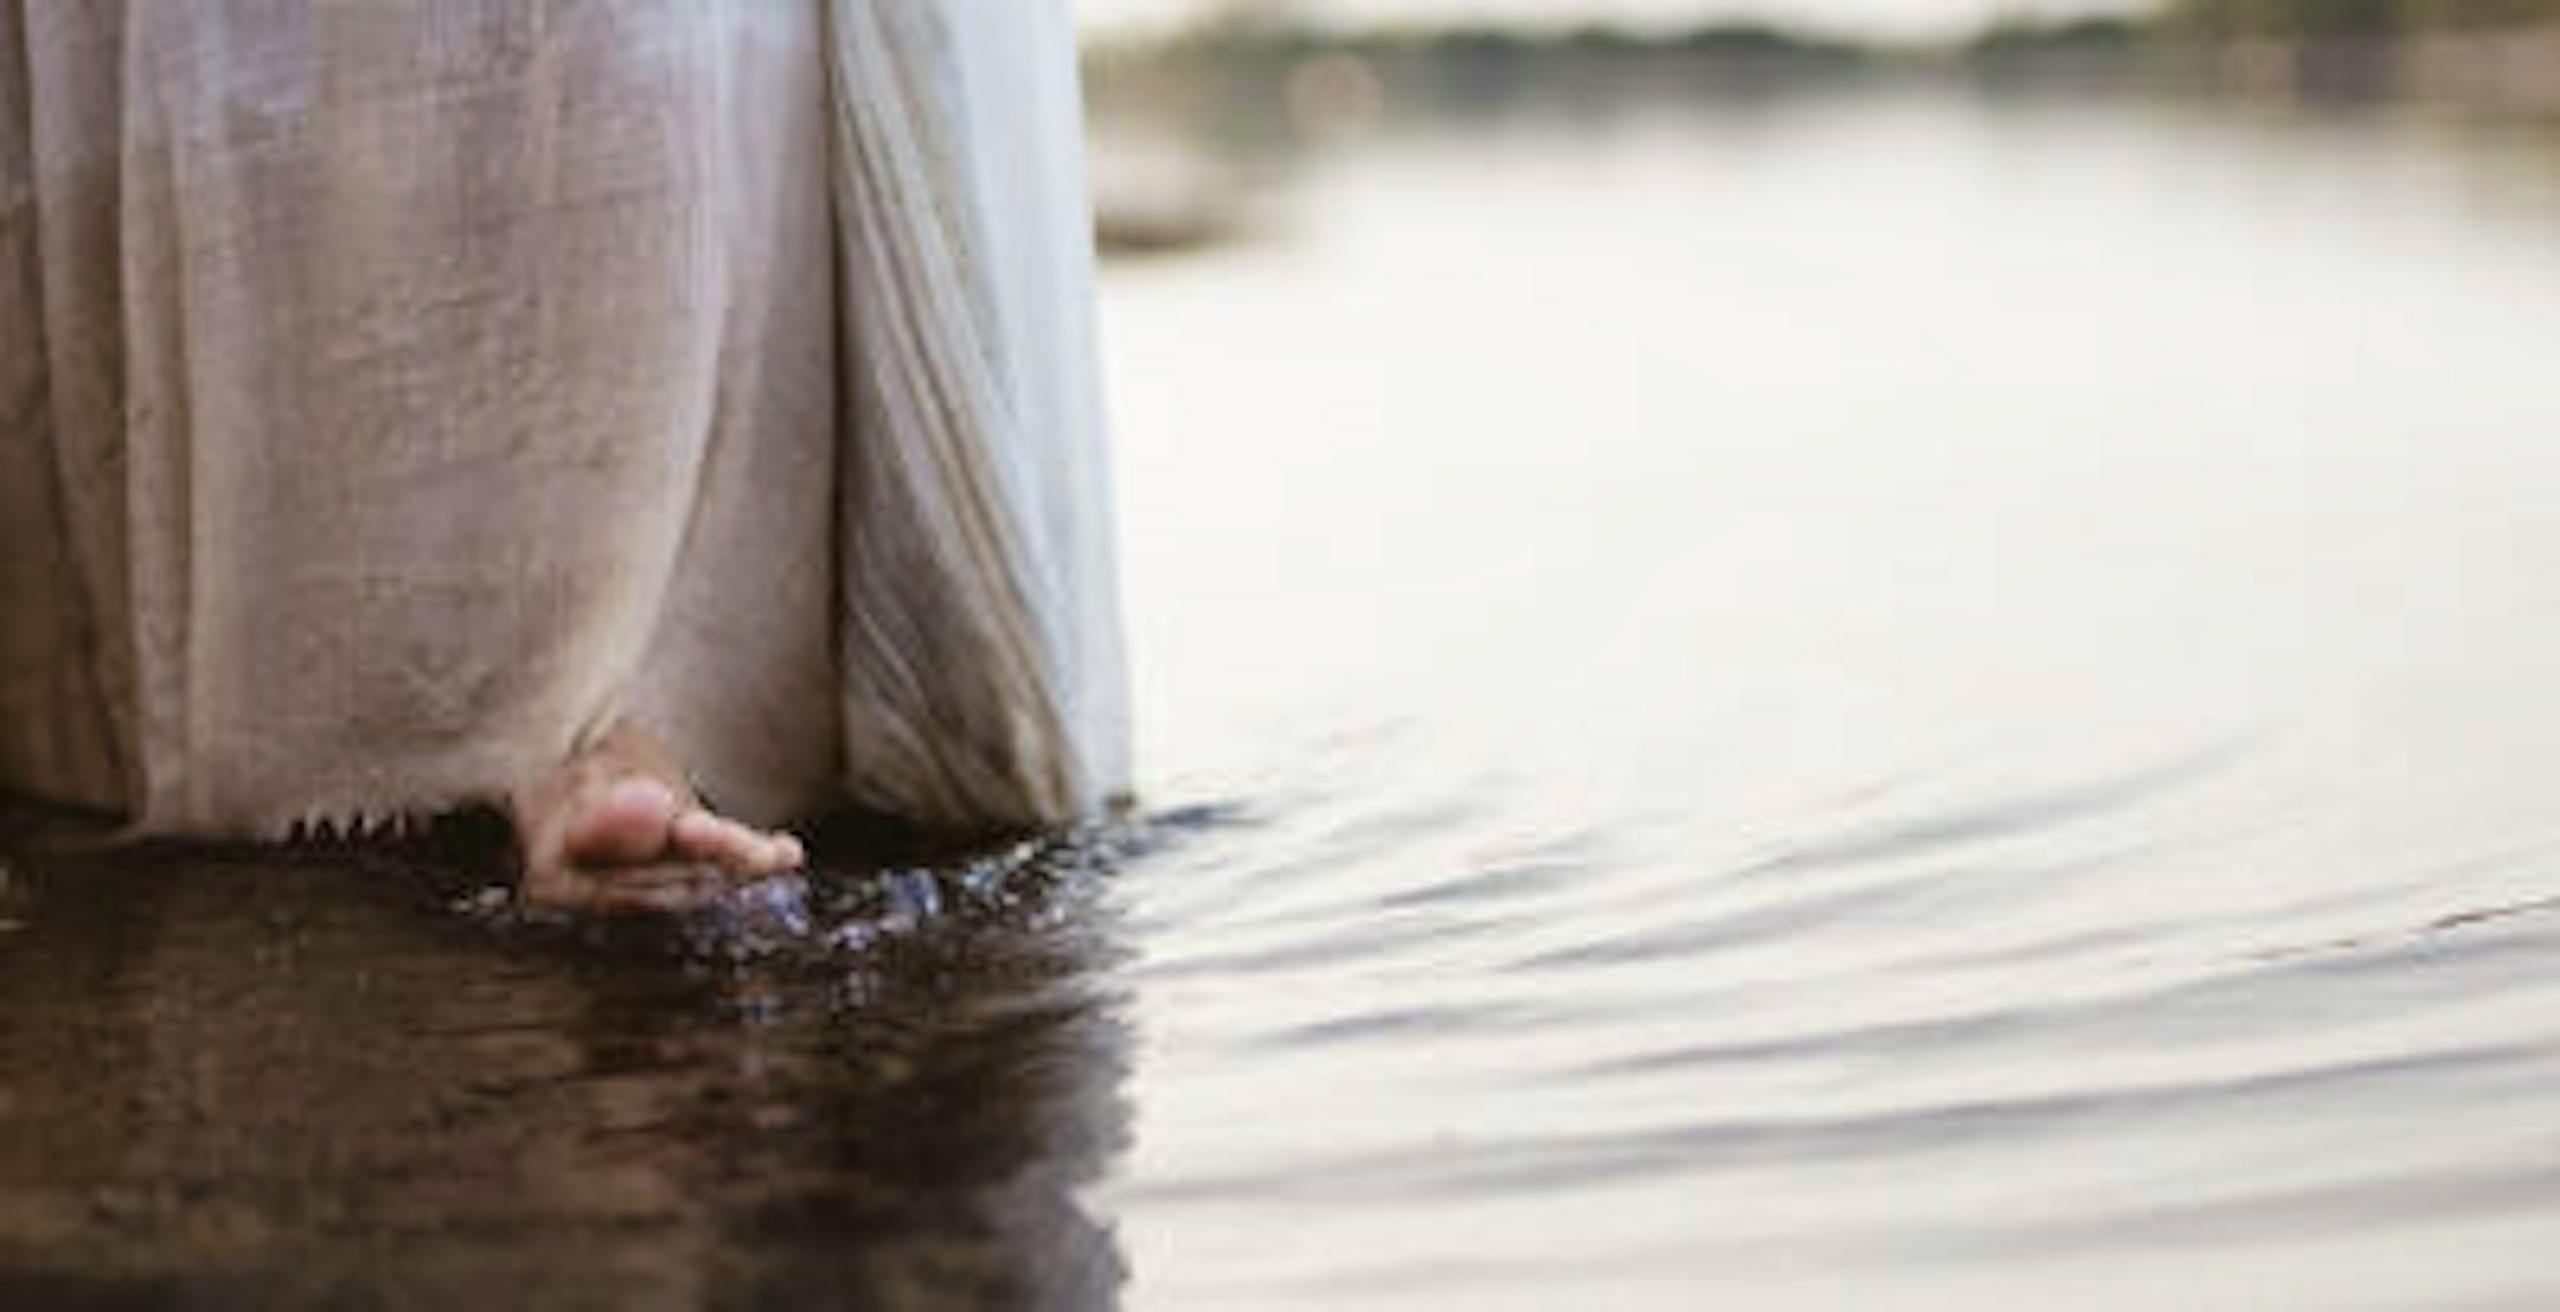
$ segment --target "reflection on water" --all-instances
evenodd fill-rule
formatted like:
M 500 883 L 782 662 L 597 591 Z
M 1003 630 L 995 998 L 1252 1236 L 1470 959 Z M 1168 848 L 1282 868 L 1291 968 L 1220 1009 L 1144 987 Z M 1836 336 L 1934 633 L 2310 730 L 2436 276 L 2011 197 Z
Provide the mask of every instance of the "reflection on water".
M 396 860 L 22 858 L 0 884 L 0 1305 L 329 1302 L 612 1306 L 1679 1307 L 1710 1305 L 2534 1306 L 2559 1293 L 2560 1156 L 2543 1102 L 2560 1077 L 2560 702 L 2544 690 L 2560 659 L 2560 389 L 2560 147 L 2399 116 L 2288 120 L 2137 101 L 1992 102 L 1895 91 L 1456 124 L 1388 123 L 1296 159 L 1253 241 L 1114 269 L 1106 288 L 1150 826 L 935 874 L 837 875 L 759 921 L 593 935 L 515 924 Z
M 23 923 L 0 957 L 0 1306 L 202 1305 L 708 1307 L 1102 1306 L 1123 1276 L 1109 1233 L 1076 1200 L 1123 1140 L 1117 1083 L 1127 1046 L 1107 968 L 1116 954 L 1109 916 L 1091 903 L 1109 837 L 942 873 L 823 880 L 807 931 L 777 938 L 761 927 L 546 929 L 468 913 L 429 877 L 388 863 L 171 853 L 140 860 L 39 859 L 21 865 L 8 904 Z

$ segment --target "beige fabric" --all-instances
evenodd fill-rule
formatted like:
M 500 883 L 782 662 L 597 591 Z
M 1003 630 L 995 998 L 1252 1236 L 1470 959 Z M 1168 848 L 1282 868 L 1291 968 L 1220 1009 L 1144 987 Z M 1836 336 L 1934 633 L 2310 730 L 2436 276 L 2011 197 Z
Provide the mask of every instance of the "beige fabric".
M 581 734 L 624 712 L 656 726 L 726 808 L 768 824 L 840 797 L 945 826 L 1066 820 L 1125 787 L 1116 633 L 1091 386 L 1053 375 L 1090 369 L 1080 181 L 1014 208 L 973 150 L 1057 130 L 1059 110 L 967 73 L 994 10 L 932 0 L 318 3 L 314 0 L 0 1 L 0 713 L 0 786 L 128 810 L 153 830 L 271 834 L 301 820 L 409 813 L 498 792 L 564 756 Z M 1039 286 L 1001 271 L 1026 259 L 1058 266 Z M 1044 462 L 1083 469 L 1080 483 L 1024 474 Z

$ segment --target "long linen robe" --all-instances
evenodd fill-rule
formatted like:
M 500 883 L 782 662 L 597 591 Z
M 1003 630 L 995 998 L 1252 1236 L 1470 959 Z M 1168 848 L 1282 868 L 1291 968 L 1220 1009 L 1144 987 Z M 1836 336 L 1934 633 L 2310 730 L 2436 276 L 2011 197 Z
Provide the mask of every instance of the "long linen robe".
M 355 826 L 503 794 L 621 715 L 655 728 L 725 809 L 760 824 L 843 801 L 936 828 L 1016 828 L 1073 819 L 1127 787 L 1125 699 L 1091 323 L 1091 258 L 1069 23 L 1061 0 L 0 0 L 0 789 L 123 812 L 143 831 L 272 836 L 309 821 Z

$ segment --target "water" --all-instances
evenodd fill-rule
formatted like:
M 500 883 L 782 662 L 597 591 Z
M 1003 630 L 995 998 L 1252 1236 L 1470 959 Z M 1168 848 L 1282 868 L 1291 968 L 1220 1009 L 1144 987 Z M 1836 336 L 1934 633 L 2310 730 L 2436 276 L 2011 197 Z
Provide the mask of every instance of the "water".
M 516 924 L 448 870 L 394 857 L 20 857 L 0 892 L 0 1304 L 509 1301 L 574 1306 L 1690 1307 L 1704 1305 L 2539 1306 L 2560 1293 L 2560 1135 L 2543 1107 L 2560 1074 L 2560 702 L 2542 690 L 2560 660 L 2560 388 L 2560 143 L 2393 113 L 2325 121 L 2166 105 L 1847 95 L 1798 103 L 1393 130 L 1303 159 L 1255 243 L 1114 269 L 1106 286 L 1148 821 L 966 871 L 821 877 L 808 922 L 602 933 Z
M 2560 1145 L 2543 1100 L 2560 1082 L 2560 697 L 2560 447 L 2560 142 L 2390 115 L 2320 122 L 2169 105 L 1880 97 L 1387 136 L 1312 165 L 1270 245 L 1125 273 L 1111 300 L 1145 742 L 1160 796 L 1229 798 L 1232 824 L 1128 873 L 1134 1134 L 1111 1193 L 1139 1304 L 1151 1307 L 1889 1305 L 2377 1306 L 2538 1305 L 2560 1292 Z

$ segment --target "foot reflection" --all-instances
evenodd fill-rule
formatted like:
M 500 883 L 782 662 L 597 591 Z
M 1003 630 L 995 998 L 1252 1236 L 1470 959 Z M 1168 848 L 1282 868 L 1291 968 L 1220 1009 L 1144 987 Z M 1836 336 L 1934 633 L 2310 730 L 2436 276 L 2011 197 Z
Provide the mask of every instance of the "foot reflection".
M 1099 880 L 1119 851 L 1105 834 L 962 866 L 902 873 L 820 871 L 798 921 L 590 926 L 531 925 L 450 911 L 452 888 L 382 861 L 204 854 L 12 857 L 9 916 L 21 923 L 0 949 L 0 1305 L 163 1297 L 449 1305 L 475 1299 L 639 1306 L 1112 1306 L 1125 1273 L 1110 1230 L 1077 1200 L 1124 1145 L 1126 1026 L 1109 970 L 1120 949 Z

